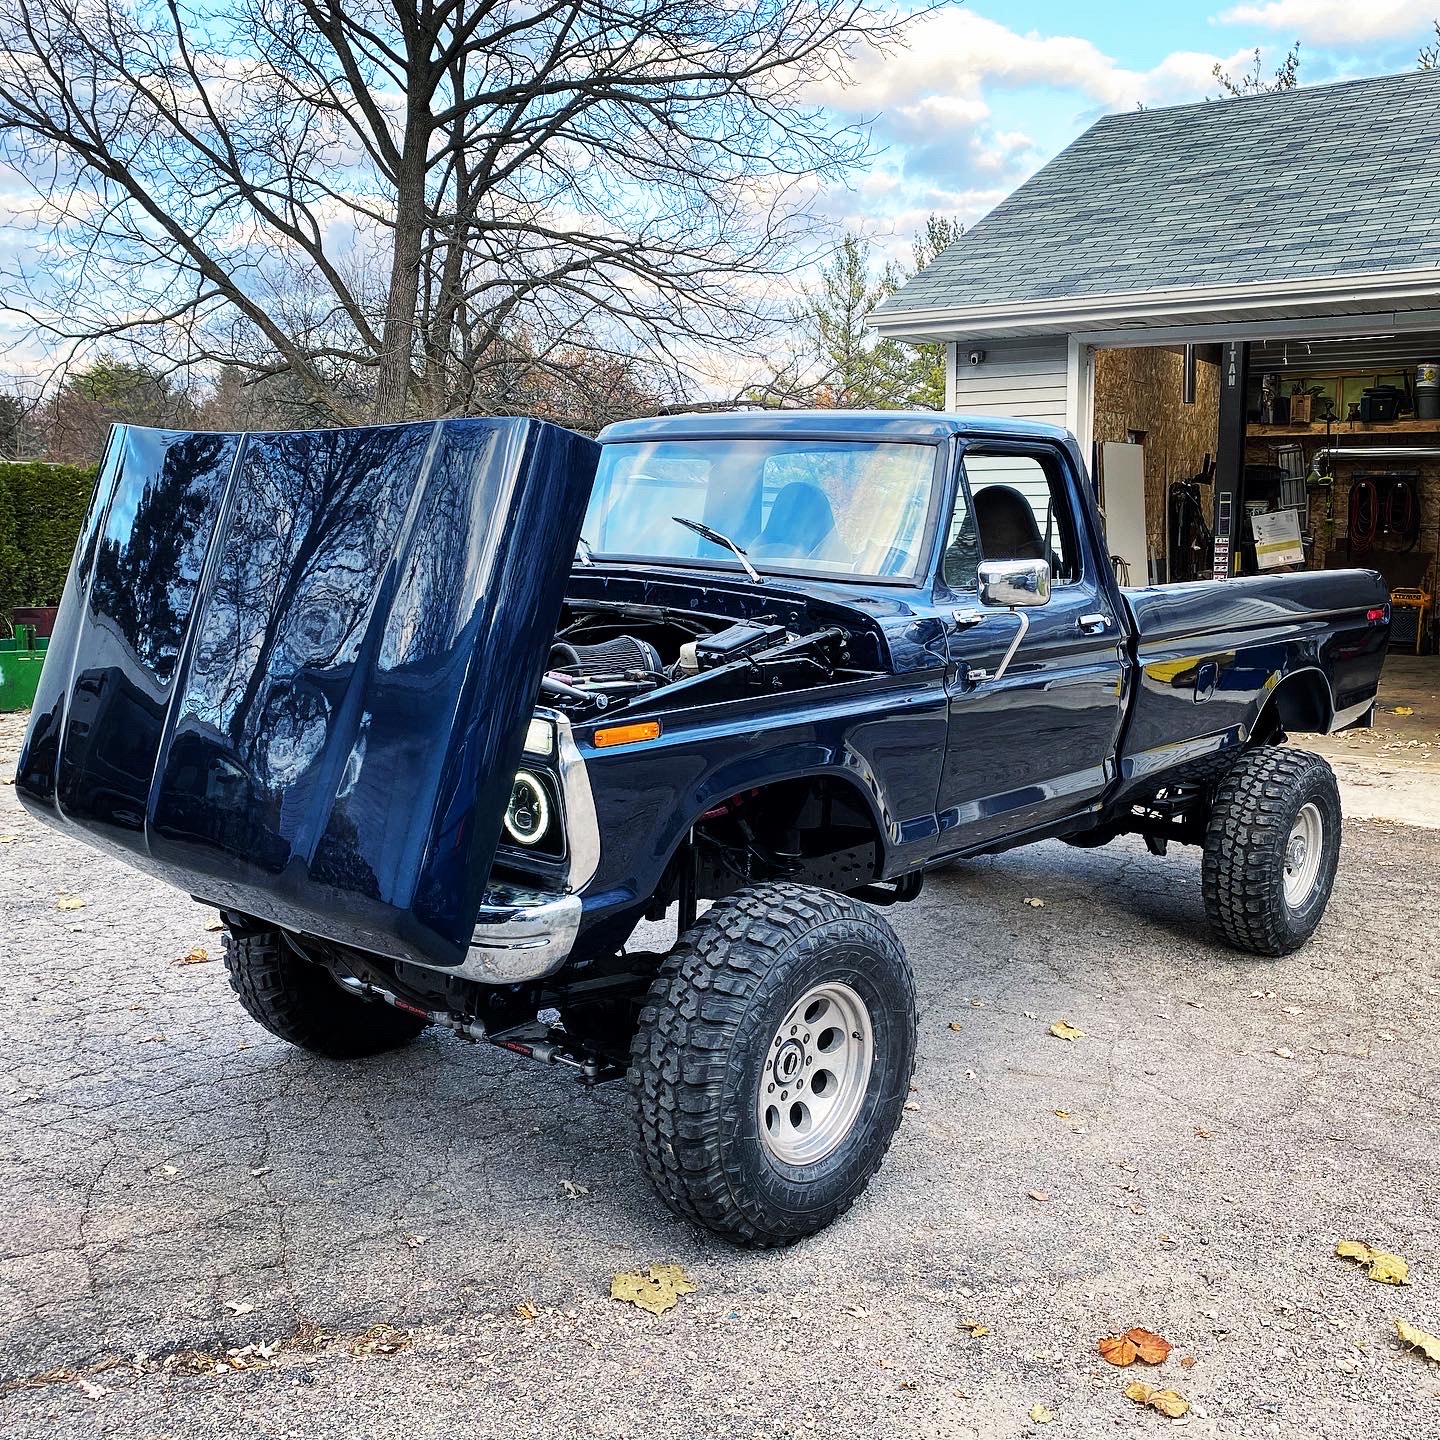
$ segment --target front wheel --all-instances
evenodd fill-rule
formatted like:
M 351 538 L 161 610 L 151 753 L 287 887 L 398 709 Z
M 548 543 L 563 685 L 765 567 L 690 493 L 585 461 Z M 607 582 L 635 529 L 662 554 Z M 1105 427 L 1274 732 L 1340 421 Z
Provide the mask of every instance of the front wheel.
M 1264 747 L 1245 753 L 1220 784 L 1207 828 L 1202 870 L 1205 905 L 1211 924 L 1231 946 L 1256 954 L 1275 957 L 1293 952 L 1310 937 L 1326 910 L 1337 870 L 1341 838 L 1341 810 L 1338 786 L 1329 764 L 1319 755 L 1282 747 Z
M 643 1163 L 660 1196 L 677 1214 L 738 1245 L 785 1246 L 824 1228 L 850 1207 L 879 1168 L 901 1119 L 914 1063 L 916 1016 L 914 983 L 903 949 L 890 926 L 872 908 L 847 897 L 789 883 L 761 885 L 719 901 L 677 942 L 650 990 L 633 1047 L 630 1078 L 637 1105 Z
M 397 1048 L 415 1039 L 427 1025 L 424 1019 L 341 990 L 321 968 L 296 954 L 279 930 L 228 926 L 224 934 L 224 957 L 231 987 L 250 1016 L 273 1035 L 303 1049 L 334 1059 L 357 1059 Z

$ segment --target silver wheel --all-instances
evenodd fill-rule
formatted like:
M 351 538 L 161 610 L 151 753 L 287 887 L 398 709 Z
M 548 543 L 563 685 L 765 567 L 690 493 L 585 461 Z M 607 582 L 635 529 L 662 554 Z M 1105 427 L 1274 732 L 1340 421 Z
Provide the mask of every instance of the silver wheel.
M 1324 850 L 1324 822 L 1319 808 L 1313 803 L 1306 803 L 1300 810 L 1291 829 L 1284 851 L 1284 894 L 1286 902 L 1292 909 L 1301 909 L 1312 895 L 1320 872 Z
M 766 1150 L 781 1163 L 797 1166 L 813 1164 L 832 1153 L 852 1130 L 864 1100 L 872 1067 L 874 1044 L 868 1009 L 856 990 L 842 983 L 824 983 L 811 988 L 796 1002 L 771 1041 L 762 1068 L 757 1104 L 760 1137 Z

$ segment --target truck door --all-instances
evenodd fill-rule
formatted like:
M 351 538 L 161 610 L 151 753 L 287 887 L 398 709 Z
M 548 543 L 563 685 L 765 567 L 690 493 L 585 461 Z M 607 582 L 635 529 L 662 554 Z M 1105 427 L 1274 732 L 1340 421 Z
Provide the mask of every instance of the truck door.
M 1094 804 L 1115 776 L 1115 747 L 1123 715 L 1127 661 L 1108 562 L 1097 550 L 1077 475 L 1066 451 L 1058 444 L 997 440 L 967 444 L 941 572 L 954 609 L 947 617 L 949 728 L 938 805 L 942 839 L 938 850 L 962 849 L 1050 823 Z M 978 605 L 977 572 L 980 561 L 1048 558 L 1053 575 L 1050 602 L 1024 610 L 1030 626 L 1005 665 L 1006 656 L 1021 626 L 1019 613 Z

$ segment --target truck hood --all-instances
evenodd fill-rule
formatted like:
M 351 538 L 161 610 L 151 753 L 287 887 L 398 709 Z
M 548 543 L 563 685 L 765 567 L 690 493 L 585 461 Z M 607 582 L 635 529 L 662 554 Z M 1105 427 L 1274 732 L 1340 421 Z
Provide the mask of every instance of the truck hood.
M 16 793 L 30 811 L 217 905 L 383 954 L 450 966 L 465 956 L 562 599 L 599 453 L 594 441 L 536 421 L 477 419 L 332 431 L 236 435 L 117 428 L 112 434 L 65 590 L 20 761 Z

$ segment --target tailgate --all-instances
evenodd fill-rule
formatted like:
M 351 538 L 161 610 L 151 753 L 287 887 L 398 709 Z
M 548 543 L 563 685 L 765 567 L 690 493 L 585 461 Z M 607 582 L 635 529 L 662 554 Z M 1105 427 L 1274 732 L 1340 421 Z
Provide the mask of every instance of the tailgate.
M 17 777 L 17 795 L 36 814 L 213 903 L 384 954 L 452 965 L 463 956 L 479 905 L 570 566 L 599 451 L 593 441 L 535 421 L 487 419 L 269 435 L 190 434 L 119 427 L 112 436 L 57 619 Z

